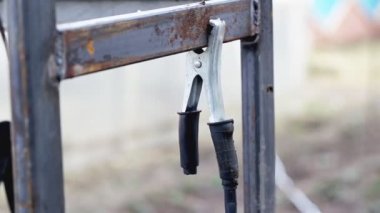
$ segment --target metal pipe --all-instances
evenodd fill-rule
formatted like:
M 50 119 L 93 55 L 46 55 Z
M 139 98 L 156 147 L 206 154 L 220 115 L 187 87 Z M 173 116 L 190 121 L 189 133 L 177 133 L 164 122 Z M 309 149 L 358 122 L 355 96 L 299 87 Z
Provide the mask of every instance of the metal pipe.
M 15 202 L 16 212 L 31 213 L 64 213 L 64 201 L 62 155 L 60 125 L 60 116 L 58 83 L 51 78 L 51 73 L 56 71 L 55 44 L 56 33 L 55 8 L 55 0 L 7 0 L 8 16 L 9 53 L 11 84 L 12 122 L 12 144 Z
M 272 1 L 264 0 L 254 0 L 253 5 L 255 12 L 253 17 L 253 23 L 261 24 L 257 27 L 259 35 L 241 40 L 242 91 L 243 138 L 244 204 L 244 213 L 270 213 L 275 212 L 275 149 L 274 126 L 273 56 L 273 39 L 272 16 Z
M 251 0 L 214 0 L 160 9 L 102 18 L 58 25 L 59 37 L 57 41 L 58 51 L 62 66 L 56 74 L 60 79 L 67 79 L 108 69 L 170 55 L 207 46 L 208 22 L 211 18 L 222 18 L 226 23 L 227 27 L 224 42 L 235 40 L 254 35 L 256 32 L 251 23 Z

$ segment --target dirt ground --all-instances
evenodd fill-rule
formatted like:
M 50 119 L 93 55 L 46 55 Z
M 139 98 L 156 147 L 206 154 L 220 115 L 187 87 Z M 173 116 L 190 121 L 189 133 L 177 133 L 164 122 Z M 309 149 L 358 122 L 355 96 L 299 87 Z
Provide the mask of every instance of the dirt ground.
M 307 78 L 304 85 L 291 93 L 276 98 L 276 135 L 277 149 L 295 183 L 325 212 L 333 213 L 366 212 L 380 212 L 380 126 L 380 41 L 368 41 L 348 46 L 320 47 L 314 51 L 310 60 Z M 177 123 L 169 123 L 148 135 L 143 132 L 137 132 L 133 135 L 134 141 L 125 144 L 123 136 L 108 139 L 106 144 L 99 139 L 94 139 L 92 148 L 65 146 L 66 192 L 66 202 L 67 212 L 94 213 L 100 212 L 161 213 L 223 212 L 223 196 L 217 172 L 215 157 L 207 130 L 201 133 L 201 144 L 199 176 L 182 176 L 178 161 Z M 277 213 L 298 212 L 281 192 L 277 192 Z M 84 159 L 88 160 L 86 168 L 72 168 L 70 162 Z M 241 127 L 237 118 L 237 124 L 235 140 L 238 145 L 241 140 Z M 0 211 L 6 213 L 3 194 L 0 192 Z M 242 205 L 242 188 L 240 184 L 239 189 L 239 212 L 243 212 Z M 74 153 L 83 153 L 83 159 Z
M 287 167 L 289 174 L 294 178 L 297 185 L 301 187 L 324 212 L 380 212 L 380 159 L 378 154 L 380 150 L 380 57 L 380 41 L 368 41 L 348 46 L 339 46 L 317 49 L 312 56 L 309 67 L 307 84 L 293 95 L 293 104 L 285 103 L 289 97 L 281 99 L 277 104 L 277 109 L 285 105 L 285 110 L 278 109 L 277 138 L 277 148 Z M 278 212 L 291 212 L 295 211 L 284 197 L 279 193 L 278 200 Z

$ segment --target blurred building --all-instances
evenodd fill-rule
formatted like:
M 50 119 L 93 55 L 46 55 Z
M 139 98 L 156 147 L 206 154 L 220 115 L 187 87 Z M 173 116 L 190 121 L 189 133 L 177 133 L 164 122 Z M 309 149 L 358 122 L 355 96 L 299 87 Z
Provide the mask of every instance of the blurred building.
M 307 65 L 312 47 L 312 42 L 310 34 L 310 30 L 308 21 L 310 8 L 310 1 L 304 0 L 274 0 L 274 15 L 273 19 L 274 25 L 274 65 L 275 75 L 276 99 L 281 98 L 285 95 L 290 94 L 289 91 L 293 91 L 302 86 L 305 81 Z
M 312 29 L 316 43 L 320 44 L 323 43 L 338 43 L 338 44 L 354 42 L 366 39 L 376 38 L 380 36 L 380 0 L 314 0 L 313 5 L 313 14 L 311 20 Z

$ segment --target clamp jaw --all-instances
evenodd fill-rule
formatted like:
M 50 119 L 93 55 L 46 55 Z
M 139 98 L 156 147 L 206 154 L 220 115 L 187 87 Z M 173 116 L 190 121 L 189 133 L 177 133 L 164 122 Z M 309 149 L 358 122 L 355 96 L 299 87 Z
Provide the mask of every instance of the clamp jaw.
M 198 49 L 194 51 L 190 51 L 187 56 L 187 64 L 186 83 L 183 103 L 182 108 L 183 112 L 196 111 L 203 84 L 206 91 L 207 99 L 211 114 L 210 118 L 210 122 L 217 122 L 225 120 L 224 116 L 225 116 L 220 80 L 221 54 L 222 47 L 225 30 L 225 22 L 219 19 L 209 21 L 212 28 L 209 38 L 209 44 L 206 50 Z
M 199 49 L 189 52 L 187 56 L 187 66 L 186 81 L 182 112 L 177 113 L 180 115 L 179 124 L 179 137 L 181 165 L 185 174 L 190 175 L 197 173 L 197 167 L 199 163 L 198 144 L 199 115 L 201 111 L 197 109 L 202 86 L 206 92 L 207 101 L 210 111 L 209 126 L 217 158 L 220 176 L 225 190 L 225 208 L 228 213 L 236 212 L 236 192 L 238 173 L 238 163 L 233 138 L 233 119 L 225 119 L 225 114 L 220 79 L 221 57 L 221 53 L 225 29 L 225 22 L 219 19 L 210 20 L 210 24 L 212 28 L 208 39 L 208 46 L 206 50 Z

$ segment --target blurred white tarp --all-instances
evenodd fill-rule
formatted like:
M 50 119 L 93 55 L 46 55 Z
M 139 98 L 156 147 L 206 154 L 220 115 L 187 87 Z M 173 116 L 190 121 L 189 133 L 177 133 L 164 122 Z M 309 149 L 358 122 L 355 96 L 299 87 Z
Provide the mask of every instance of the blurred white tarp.
M 301 213 L 319 213 L 321 212 L 319 208 L 309 199 L 303 191 L 296 187 L 296 186 L 293 181 L 288 175 L 285 166 L 277 154 L 276 157 L 276 175 L 275 177 L 276 185 L 286 196 Z

